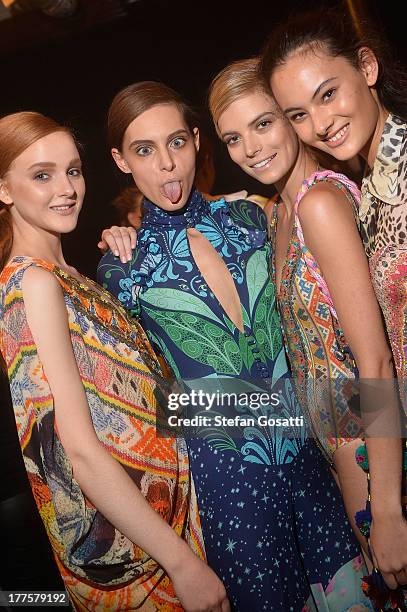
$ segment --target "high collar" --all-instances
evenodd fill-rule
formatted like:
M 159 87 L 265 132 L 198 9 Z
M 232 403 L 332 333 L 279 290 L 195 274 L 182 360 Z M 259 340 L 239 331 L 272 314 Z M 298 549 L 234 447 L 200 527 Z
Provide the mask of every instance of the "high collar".
M 194 227 L 199 221 L 208 205 L 202 194 L 195 189 L 193 189 L 184 207 L 178 211 L 172 212 L 165 211 L 146 198 L 143 201 L 143 226 L 151 225 L 177 227 Z
M 386 120 L 373 167 L 369 174 L 362 180 L 362 200 L 359 215 L 362 220 L 365 217 L 370 205 L 370 199 L 372 196 L 383 202 L 390 204 L 395 204 L 398 192 L 399 172 L 399 165 L 402 145 L 406 130 L 406 122 L 394 115 L 390 114 Z

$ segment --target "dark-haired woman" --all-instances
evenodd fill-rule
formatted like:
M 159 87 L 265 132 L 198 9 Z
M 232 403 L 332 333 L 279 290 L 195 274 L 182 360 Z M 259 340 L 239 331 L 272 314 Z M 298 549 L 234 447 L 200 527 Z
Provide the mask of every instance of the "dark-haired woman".
M 276 99 L 302 141 L 340 160 L 348 160 L 359 154 L 365 159 L 366 168 L 358 219 L 375 291 L 384 317 L 397 372 L 401 398 L 405 409 L 407 370 L 407 75 L 396 62 L 389 60 L 389 50 L 377 36 L 362 35 L 350 17 L 336 10 L 299 14 L 282 23 L 271 35 L 263 51 L 262 74 L 269 84 Z M 395 459 L 395 471 L 386 475 L 386 483 L 373 478 L 371 506 L 373 517 L 370 542 L 378 563 L 385 574 L 387 585 L 407 584 L 407 557 L 406 486 L 401 484 L 400 464 L 403 450 L 389 440 L 367 440 L 367 447 L 382 445 Z M 398 564 L 394 565 L 378 544 L 374 524 L 387 522 L 389 550 L 397 551 Z M 389 496 L 386 516 L 382 516 L 376 505 L 386 487 L 399 484 L 401 496 Z M 369 462 L 370 473 L 380 474 L 380 467 L 371 454 Z M 371 520 L 370 509 L 365 518 L 364 533 L 369 534 L 368 524 Z M 404 450 L 404 468 L 407 468 L 407 446 Z M 407 605 L 407 599 L 400 605 Z

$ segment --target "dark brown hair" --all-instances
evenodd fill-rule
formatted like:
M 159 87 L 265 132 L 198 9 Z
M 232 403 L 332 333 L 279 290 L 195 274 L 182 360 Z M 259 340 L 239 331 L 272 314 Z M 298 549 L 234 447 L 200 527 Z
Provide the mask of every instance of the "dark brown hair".
M 52 133 L 62 131 L 72 135 L 69 129 L 59 124 L 54 120 L 39 113 L 33 112 L 20 112 L 7 115 L 0 119 L 0 179 L 4 178 L 13 161 L 30 146 L 40 139 Z M 0 270 L 3 269 L 10 255 L 13 242 L 13 232 L 11 216 L 9 206 L 0 201 Z
M 268 85 L 273 71 L 279 66 L 283 65 L 289 56 L 297 51 L 311 49 L 316 51 L 320 48 L 324 49 L 333 57 L 341 56 L 348 60 L 350 64 L 359 70 L 360 66 L 359 50 L 363 47 L 369 47 L 375 54 L 379 64 L 379 75 L 375 87 L 380 101 L 384 108 L 403 119 L 407 119 L 407 73 L 404 67 L 396 61 L 390 48 L 382 32 L 376 32 L 376 28 L 366 21 L 356 22 L 347 10 L 325 8 L 303 13 L 295 13 L 286 20 L 279 23 L 266 42 L 263 49 L 260 70 L 261 75 Z
M 112 102 L 108 112 L 108 139 L 109 147 L 121 150 L 125 131 L 132 121 L 144 112 L 155 106 L 163 104 L 174 105 L 178 108 L 188 127 L 191 130 L 198 125 L 198 120 L 193 110 L 185 103 L 180 95 L 174 90 L 168 86 L 160 82 L 152 81 L 143 81 L 128 86 L 120 91 L 115 97 Z

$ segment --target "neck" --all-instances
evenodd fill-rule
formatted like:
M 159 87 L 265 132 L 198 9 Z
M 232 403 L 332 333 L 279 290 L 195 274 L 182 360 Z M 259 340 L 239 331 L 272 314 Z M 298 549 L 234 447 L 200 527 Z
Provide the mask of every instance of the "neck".
M 143 201 L 143 227 L 153 224 L 160 226 L 183 226 L 194 225 L 199 219 L 203 212 L 206 203 L 202 194 L 193 188 L 183 208 L 173 212 L 164 210 L 146 198 Z
M 11 253 L 11 257 L 20 256 L 26 256 L 46 260 L 62 268 L 67 268 L 69 267 L 65 261 L 62 251 L 61 238 L 59 234 L 53 234 L 30 226 L 22 228 L 13 223 L 13 244 Z
M 297 195 L 304 180 L 318 169 L 318 164 L 302 145 L 300 145 L 297 157 L 293 166 L 287 174 L 282 179 L 275 183 L 275 186 L 279 195 L 288 214 L 291 215 Z
M 372 169 L 377 155 L 378 149 L 383 132 L 385 123 L 389 113 L 380 103 L 377 98 L 377 95 L 374 95 L 378 110 L 378 114 L 376 123 L 375 128 L 373 133 L 369 139 L 366 144 L 360 152 L 360 154 L 367 163 L 368 167 Z

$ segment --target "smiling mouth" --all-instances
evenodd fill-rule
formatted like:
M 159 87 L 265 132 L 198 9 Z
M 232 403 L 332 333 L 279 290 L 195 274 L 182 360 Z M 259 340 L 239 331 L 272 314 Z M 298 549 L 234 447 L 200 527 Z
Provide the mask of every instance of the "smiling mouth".
M 324 139 L 324 142 L 334 145 L 341 142 L 340 141 L 344 138 L 348 131 L 349 127 L 349 123 L 346 124 L 346 125 L 339 130 L 333 135 Z
M 265 167 L 276 157 L 277 153 L 274 153 L 274 154 L 267 158 L 251 166 L 250 167 L 254 169 L 261 169 Z
M 63 205 L 59 206 L 54 206 L 50 209 L 58 212 L 65 212 L 75 207 L 76 203 L 75 201 L 74 203 L 70 204 Z

